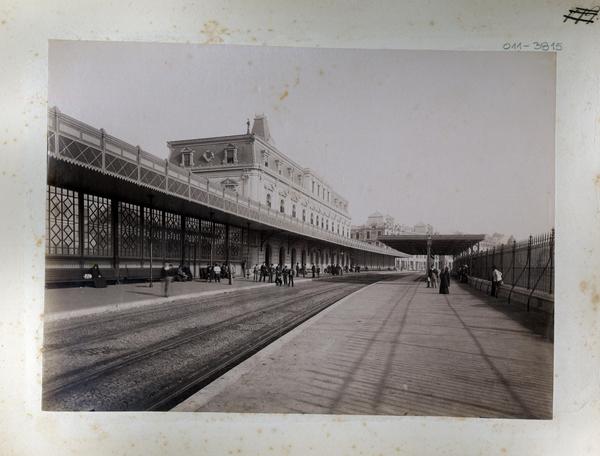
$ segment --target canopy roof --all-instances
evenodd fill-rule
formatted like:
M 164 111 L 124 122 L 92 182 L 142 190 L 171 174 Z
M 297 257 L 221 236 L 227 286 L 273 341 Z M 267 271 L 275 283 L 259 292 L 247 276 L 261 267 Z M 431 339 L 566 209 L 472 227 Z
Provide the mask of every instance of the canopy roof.
M 474 234 L 444 235 L 436 234 L 432 235 L 424 234 L 402 234 L 400 235 L 385 235 L 377 237 L 379 241 L 399 251 L 412 255 L 427 255 L 427 242 L 430 237 L 431 241 L 431 254 L 438 255 L 457 255 L 480 242 L 484 240 L 485 234 Z

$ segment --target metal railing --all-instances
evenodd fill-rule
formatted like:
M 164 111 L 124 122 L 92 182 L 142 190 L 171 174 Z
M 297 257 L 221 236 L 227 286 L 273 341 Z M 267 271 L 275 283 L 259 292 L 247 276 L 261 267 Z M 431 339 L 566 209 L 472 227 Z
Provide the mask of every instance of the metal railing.
M 453 264 L 455 270 L 464 265 L 468 266 L 470 276 L 490 281 L 493 264 L 501 271 L 504 284 L 512 287 L 509 296 L 509 300 L 515 286 L 529 290 L 529 299 L 536 290 L 550 294 L 554 293 L 554 240 L 555 236 L 554 229 L 549 232 L 535 236 L 530 236 L 528 240 L 501 245 L 481 252 L 465 253 L 455 258 Z
M 272 227 L 296 233 L 309 237 L 334 243 L 345 247 L 384 255 L 395 256 L 403 255 L 394 249 L 387 247 L 379 247 L 322 229 L 316 228 L 308 223 L 292 216 L 267 207 L 248 198 L 240 198 L 238 194 L 224 189 L 202 176 L 164 160 L 108 134 L 102 129 L 97 129 L 62 113 L 56 107 L 48 110 L 48 155 L 61 160 L 75 163 L 81 166 L 156 190 L 192 201 Z

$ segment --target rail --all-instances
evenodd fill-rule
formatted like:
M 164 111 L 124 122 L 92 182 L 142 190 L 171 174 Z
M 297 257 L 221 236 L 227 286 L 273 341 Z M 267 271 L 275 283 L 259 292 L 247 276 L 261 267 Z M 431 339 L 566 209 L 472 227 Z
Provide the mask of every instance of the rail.
M 69 162 L 149 188 L 195 202 L 275 228 L 359 250 L 391 256 L 399 256 L 404 255 L 394 249 L 376 246 L 344 236 L 314 227 L 304 221 L 265 206 L 248 198 L 240 198 L 239 195 L 217 185 L 206 178 L 158 157 L 109 134 L 62 113 L 56 107 L 48 110 L 48 155 L 63 161 Z

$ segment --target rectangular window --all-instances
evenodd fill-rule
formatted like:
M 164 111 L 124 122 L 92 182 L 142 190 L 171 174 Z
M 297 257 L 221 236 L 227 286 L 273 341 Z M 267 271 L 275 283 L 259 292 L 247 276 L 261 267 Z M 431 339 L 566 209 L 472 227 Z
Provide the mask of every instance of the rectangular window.
M 83 235 L 83 247 L 84 255 L 97 256 L 108 256 L 112 255 L 112 227 L 111 204 L 109 199 L 86 194 L 83 197 L 83 220 L 84 224 Z
M 47 186 L 47 219 L 46 252 L 50 255 L 79 255 L 79 202 L 78 193 L 58 187 Z
M 119 202 L 118 213 L 119 247 L 121 257 L 141 257 L 141 228 L 140 224 L 141 210 L 139 206 L 132 204 L 123 202 Z

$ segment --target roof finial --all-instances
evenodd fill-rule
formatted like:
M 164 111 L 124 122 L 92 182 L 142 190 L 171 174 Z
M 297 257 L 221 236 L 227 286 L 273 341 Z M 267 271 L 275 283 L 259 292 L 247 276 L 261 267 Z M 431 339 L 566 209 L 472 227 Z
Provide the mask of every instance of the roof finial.
M 246 124 L 247 126 L 247 133 L 245 134 L 250 134 L 250 122 L 248 117 Z

